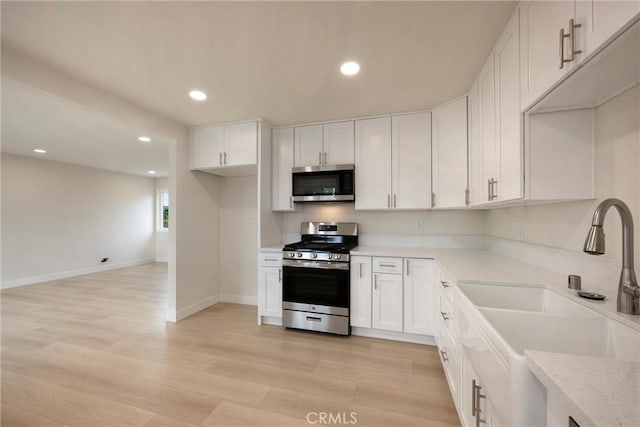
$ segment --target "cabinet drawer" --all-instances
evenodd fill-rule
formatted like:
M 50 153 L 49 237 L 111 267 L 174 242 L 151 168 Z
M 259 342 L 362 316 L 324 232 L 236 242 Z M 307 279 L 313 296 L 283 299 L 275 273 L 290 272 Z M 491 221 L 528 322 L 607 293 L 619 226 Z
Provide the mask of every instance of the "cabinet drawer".
M 438 349 L 440 358 L 448 380 L 452 396 L 457 403 L 459 401 L 461 366 L 461 357 L 460 350 L 456 342 L 446 327 L 442 318 L 437 321 L 440 332 L 440 340 Z
M 441 271 L 440 274 L 440 278 L 438 281 L 437 286 L 448 299 L 453 304 L 453 291 L 452 287 L 454 282 L 448 275 Z
M 373 273 L 380 273 L 403 274 L 403 258 L 379 257 L 373 257 Z
M 282 252 L 261 252 L 259 255 L 259 266 L 265 266 L 280 267 L 282 264 Z

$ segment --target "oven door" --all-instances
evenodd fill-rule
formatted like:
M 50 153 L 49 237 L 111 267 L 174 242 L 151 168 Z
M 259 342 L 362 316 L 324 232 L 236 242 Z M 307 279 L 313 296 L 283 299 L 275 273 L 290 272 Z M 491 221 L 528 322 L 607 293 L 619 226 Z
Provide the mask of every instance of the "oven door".
M 283 308 L 288 309 L 346 316 L 349 314 L 350 280 L 349 263 L 304 261 L 298 260 L 283 260 Z
M 354 169 L 353 165 L 339 165 L 337 166 L 309 167 L 294 168 L 292 174 L 292 198 L 294 202 L 354 201 Z

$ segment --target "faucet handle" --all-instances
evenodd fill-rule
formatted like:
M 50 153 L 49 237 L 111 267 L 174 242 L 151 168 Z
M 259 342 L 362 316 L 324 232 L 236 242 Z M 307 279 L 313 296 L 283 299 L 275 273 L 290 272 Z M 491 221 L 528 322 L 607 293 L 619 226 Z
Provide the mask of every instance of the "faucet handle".
M 577 290 L 581 290 L 581 276 L 579 275 L 569 275 L 568 278 L 568 288 L 571 289 Z

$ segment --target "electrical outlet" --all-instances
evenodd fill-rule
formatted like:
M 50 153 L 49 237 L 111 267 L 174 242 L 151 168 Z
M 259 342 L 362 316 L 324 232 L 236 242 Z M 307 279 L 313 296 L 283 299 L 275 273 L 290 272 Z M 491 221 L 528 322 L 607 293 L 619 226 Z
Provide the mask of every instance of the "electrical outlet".
M 424 220 L 422 219 L 418 219 L 416 222 L 416 230 L 419 231 L 424 231 Z
M 110 258 L 106 257 L 101 259 L 101 263 L 106 263 L 109 259 Z

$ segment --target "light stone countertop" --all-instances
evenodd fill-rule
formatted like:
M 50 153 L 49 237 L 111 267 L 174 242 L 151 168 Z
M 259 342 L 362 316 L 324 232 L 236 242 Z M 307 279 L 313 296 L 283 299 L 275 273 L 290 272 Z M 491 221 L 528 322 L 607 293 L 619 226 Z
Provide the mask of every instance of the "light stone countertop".
M 600 426 L 604 427 L 615 426 L 640 426 L 640 363 L 628 362 L 572 355 L 531 351 L 526 351 L 525 354 L 528 367 L 552 395 L 560 400 L 569 410 L 576 421 L 583 427 Z
M 264 252 L 282 252 L 283 248 L 282 244 L 281 246 L 277 246 L 261 247 L 259 250 L 259 251 Z

